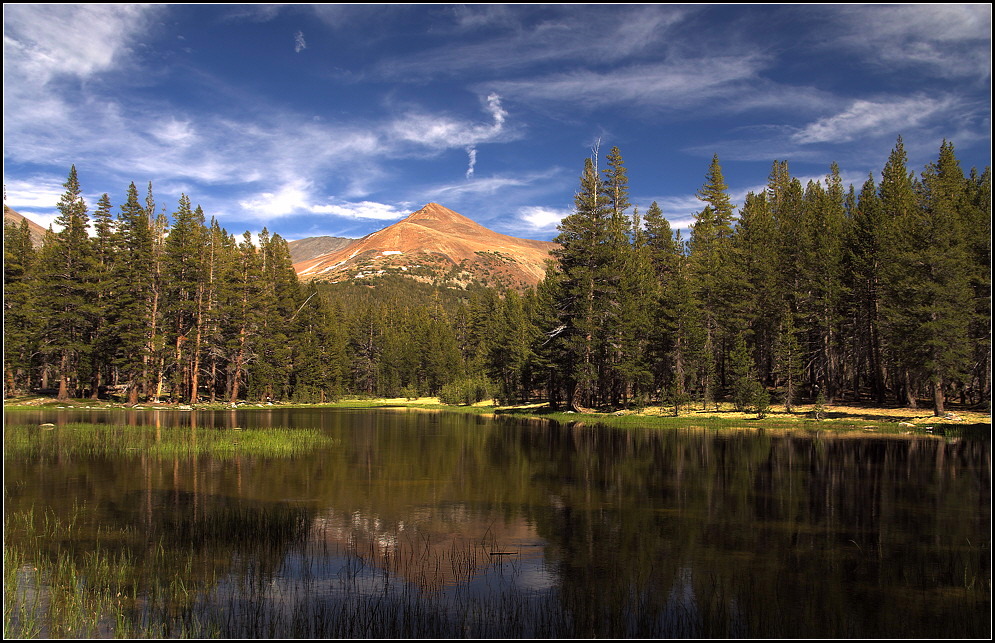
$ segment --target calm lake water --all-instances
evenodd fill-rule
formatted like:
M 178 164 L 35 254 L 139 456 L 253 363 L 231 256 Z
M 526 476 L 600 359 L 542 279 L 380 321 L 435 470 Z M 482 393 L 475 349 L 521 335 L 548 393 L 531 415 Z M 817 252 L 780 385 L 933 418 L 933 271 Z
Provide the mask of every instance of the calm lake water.
M 124 549 L 139 560 L 155 547 L 169 559 L 198 561 L 187 573 L 190 599 L 164 616 L 183 623 L 183 632 L 228 637 L 623 637 L 986 638 L 991 636 L 991 441 L 924 437 L 793 435 L 752 430 L 625 430 L 400 410 L 276 409 L 226 412 L 134 411 L 7 411 L 6 424 L 91 422 L 153 426 L 207 426 L 235 434 L 234 427 L 315 428 L 334 439 L 326 447 L 298 457 L 155 458 L 138 451 L 128 456 L 16 459 L 4 456 L 5 511 L 82 515 L 73 540 L 44 545 L 47 552 L 68 548 L 78 557 L 97 547 Z

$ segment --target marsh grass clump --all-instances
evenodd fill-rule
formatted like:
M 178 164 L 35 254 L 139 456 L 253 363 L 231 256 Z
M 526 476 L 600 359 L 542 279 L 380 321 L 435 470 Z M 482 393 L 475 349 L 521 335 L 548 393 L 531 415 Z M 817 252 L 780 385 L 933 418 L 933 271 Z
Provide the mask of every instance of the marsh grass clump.
M 228 458 L 241 455 L 287 457 L 332 444 L 332 440 L 317 429 L 246 429 L 237 431 L 198 427 L 161 427 L 76 423 L 60 425 L 51 431 L 42 431 L 31 425 L 6 425 L 4 431 L 5 455 L 9 457 L 134 456 L 139 454 L 162 457 L 176 457 L 210 455 L 219 458 Z
M 148 619 L 142 615 L 154 606 L 151 595 L 163 596 L 162 592 L 147 592 L 142 589 L 155 575 L 154 570 L 175 564 L 175 555 L 167 556 L 163 548 L 152 548 L 158 553 L 140 562 L 128 548 L 106 548 L 99 545 L 84 551 L 77 551 L 75 545 L 85 507 L 75 506 L 68 516 L 61 519 L 49 510 L 38 514 L 33 509 L 6 514 L 4 524 L 4 638 L 104 638 L 156 634 L 140 624 Z

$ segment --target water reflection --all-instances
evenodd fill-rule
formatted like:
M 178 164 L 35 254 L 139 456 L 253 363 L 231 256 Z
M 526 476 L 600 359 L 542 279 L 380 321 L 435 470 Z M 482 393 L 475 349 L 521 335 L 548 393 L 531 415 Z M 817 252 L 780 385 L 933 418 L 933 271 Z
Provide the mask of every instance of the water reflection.
M 833 437 L 694 429 L 663 431 L 618 430 L 415 412 L 275 409 L 213 412 L 147 411 L 8 412 L 5 422 L 31 425 L 83 421 L 150 426 L 274 427 L 317 428 L 334 437 L 334 446 L 290 458 L 252 456 L 155 458 L 141 453 L 119 458 L 5 458 L 6 511 L 49 510 L 60 516 L 85 506 L 77 550 L 111 542 L 121 549 L 150 552 L 159 545 L 177 562 L 194 557 L 202 617 L 226 612 L 225 636 L 512 636 L 874 637 L 983 636 L 990 632 L 990 442 L 857 436 Z M 342 629 L 347 612 L 371 609 L 373 599 L 391 615 L 358 631 Z M 269 613 L 262 621 L 243 622 L 230 614 L 254 614 Z M 66 542 L 47 543 L 50 555 Z M 521 618 L 508 620 L 509 605 Z

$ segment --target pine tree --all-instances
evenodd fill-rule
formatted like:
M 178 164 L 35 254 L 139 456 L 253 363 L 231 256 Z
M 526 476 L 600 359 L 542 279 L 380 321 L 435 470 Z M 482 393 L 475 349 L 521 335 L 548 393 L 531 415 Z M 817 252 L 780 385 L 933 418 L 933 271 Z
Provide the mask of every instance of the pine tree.
M 248 367 L 254 356 L 251 342 L 259 326 L 259 312 L 261 260 L 260 254 L 253 244 L 251 234 L 246 231 L 240 244 L 234 269 L 229 276 L 231 282 L 226 294 L 231 298 L 225 302 L 223 318 L 227 324 L 223 332 L 226 338 L 226 352 L 228 367 L 228 398 L 231 405 L 236 403 L 247 382 Z
M 436 295 L 429 305 L 424 308 L 426 315 L 423 338 L 420 343 L 425 347 L 415 359 L 413 372 L 409 376 L 409 381 L 414 381 L 420 373 L 425 377 L 424 388 L 431 394 L 436 394 L 446 384 L 462 376 L 464 372 L 461 354 L 451 319 Z M 506 327 L 500 331 L 499 341 L 505 344 L 505 354 L 509 349 Z
M 921 210 L 915 221 L 916 229 L 912 233 L 919 260 L 912 266 L 914 279 L 918 277 L 920 287 L 910 293 L 913 297 L 906 299 L 906 305 L 918 317 L 923 377 L 929 381 L 936 415 L 944 414 L 944 386 L 965 380 L 968 375 L 972 347 L 969 336 L 972 308 L 972 276 L 970 244 L 963 227 L 969 221 L 966 182 L 951 144 L 944 140 L 937 162 L 929 164 L 922 174 Z
M 532 296 L 531 318 L 536 327 L 541 330 L 533 345 L 532 371 L 535 384 L 544 387 L 549 406 L 553 410 L 559 410 L 562 399 L 561 394 L 565 377 L 561 376 L 560 366 L 567 363 L 566 343 L 564 334 L 569 325 L 560 318 L 559 296 L 564 289 L 563 285 L 564 277 L 557 262 L 550 260 L 547 264 L 544 278 L 537 286 Z
M 633 213 L 630 236 L 631 245 L 626 254 L 626 261 L 623 266 L 622 291 L 620 306 L 620 331 L 619 348 L 620 360 L 617 368 L 624 386 L 623 395 L 637 397 L 646 401 L 653 390 L 654 386 L 650 351 L 654 309 L 659 299 L 659 286 L 656 279 L 651 256 L 652 250 L 648 245 L 637 208 Z
M 675 404 L 675 414 L 679 413 L 680 406 L 690 402 L 692 391 L 697 388 L 702 399 L 706 399 L 707 393 L 701 387 L 701 373 L 708 373 L 709 365 L 714 363 L 708 348 L 706 327 L 703 322 L 702 308 L 695 285 L 695 279 L 687 246 L 678 231 L 675 237 L 675 265 L 673 277 L 661 298 L 665 311 L 669 311 L 673 338 L 668 360 L 673 374 L 667 387 L 667 396 Z
M 211 403 L 215 402 L 218 396 L 225 396 L 230 388 L 227 378 L 227 339 L 224 333 L 225 326 L 223 318 L 227 304 L 235 298 L 229 292 L 233 286 L 236 260 L 238 252 L 236 240 L 212 217 L 210 228 L 207 234 L 205 257 L 206 284 L 203 329 L 203 352 L 205 356 L 204 369 L 208 398 Z
M 676 342 L 678 300 L 676 285 L 678 265 L 682 260 L 673 232 L 658 203 L 654 201 L 645 213 L 642 246 L 652 268 L 655 282 L 653 295 L 648 303 L 649 314 L 655 321 L 647 332 L 647 356 L 655 388 L 667 389 L 673 378 L 674 365 L 670 361 Z
M 559 227 L 560 233 L 555 240 L 561 246 L 552 253 L 559 263 L 561 275 L 555 304 L 562 329 L 557 335 L 562 348 L 558 365 L 563 376 L 571 406 L 578 409 L 592 405 L 598 397 L 599 333 L 602 329 L 603 308 L 608 298 L 603 296 L 601 277 L 610 213 L 600 177 L 592 159 L 586 159 L 581 179 L 581 188 L 575 198 L 576 209 L 574 213 L 564 218 Z
M 342 331 L 341 309 L 336 305 L 329 304 L 319 293 L 314 281 L 305 285 L 305 299 L 293 316 L 294 334 L 292 361 L 291 400 L 300 403 L 320 403 L 337 399 L 343 393 L 343 366 L 345 362 L 345 335 Z
M 287 327 L 286 322 L 301 302 L 299 286 L 292 265 L 286 243 L 279 235 L 271 235 L 265 226 L 259 236 L 259 281 L 260 285 L 255 313 L 258 323 L 251 345 L 251 351 L 254 356 L 250 377 L 249 395 L 261 400 L 282 398 L 286 396 L 289 383 L 289 361 Z
M 989 167 L 980 173 L 973 167 L 967 182 L 967 201 L 963 231 L 968 243 L 973 270 L 972 281 L 973 298 L 972 317 L 969 333 L 975 347 L 972 357 L 972 371 L 977 403 L 986 402 L 990 412 L 992 359 L 991 354 L 991 235 L 992 212 L 991 173 Z
M 94 273 L 94 257 L 87 230 L 89 218 L 74 165 L 64 185 L 66 189 L 58 203 L 59 215 L 55 222 L 63 228 L 57 235 L 49 235 L 41 253 L 38 302 L 42 324 L 42 353 L 47 356 L 59 382 L 58 399 L 63 400 L 79 393 L 82 380 L 87 378 L 86 368 L 90 350 L 90 342 L 95 311 L 93 306 L 94 292 L 91 279 Z
M 820 382 L 820 389 L 830 404 L 842 388 L 843 334 L 843 317 L 842 313 L 843 283 L 842 243 L 846 232 L 846 197 L 838 165 L 834 161 L 826 178 L 826 189 L 816 210 L 814 255 L 814 275 L 817 354 L 820 361 L 816 379 Z
M 759 381 L 772 385 L 775 359 L 774 350 L 783 308 L 783 299 L 780 288 L 781 277 L 778 271 L 777 227 L 765 191 L 758 194 L 751 192 L 746 196 L 736 229 L 735 242 L 737 249 L 736 258 L 739 263 L 739 272 L 747 276 L 745 285 L 741 292 L 744 309 L 745 324 L 752 348 L 752 355 Z
M 715 155 L 706 175 L 706 182 L 697 193 L 697 198 L 707 204 L 696 216 L 690 240 L 690 255 L 696 298 L 700 302 L 704 332 L 704 351 L 699 367 L 699 378 L 702 402 L 704 406 L 715 401 L 722 374 L 721 366 L 727 352 L 734 325 L 726 323 L 725 313 L 732 309 L 734 265 L 732 261 L 733 210 L 717 155 Z
M 598 316 L 601 330 L 598 341 L 599 368 L 598 389 L 602 398 L 618 407 L 638 380 L 643 383 L 641 357 L 641 327 L 646 324 L 642 303 L 646 289 L 643 256 L 635 247 L 637 230 L 632 229 L 632 220 L 627 212 L 630 207 L 627 172 L 619 148 L 613 147 L 606 158 L 608 167 L 603 171 L 603 186 L 608 213 L 605 240 L 599 245 L 598 276 L 599 289 Z
M 91 349 L 92 397 L 96 399 L 102 386 L 109 382 L 113 376 L 112 367 L 118 343 L 115 331 L 117 310 L 116 302 L 119 288 L 115 273 L 118 252 L 110 199 L 109 195 L 105 193 L 100 198 L 93 216 L 93 226 L 95 234 L 92 240 L 94 251 L 93 273 L 90 278 L 94 285 L 94 325 L 90 341 Z
M 820 182 L 810 181 L 803 195 L 801 227 L 797 234 L 799 244 L 795 301 L 796 319 L 800 322 L 799 337 L 803 344 L 805 354 L 809 356 L 806 378 L 810 388 L 834 396 L 837 387 L 838 353 L 837 331 L 840 321 L 838 315 L 840 304 L 841 239 L 844 231 L 844 195 L 837 168 L 834 163 L 827 178 L 828 191 Z
M 885 242 L 882 223 L 882 210 L 873 176 L 868 176 L 852 208 L 844 252 L 844 280 L 848 293 L 847 307 L 851 320 L 850 354 L 853 360 L 851 367 L 854 379 L 854 392 L 859 400 L 862 380 L 868 382 L 878 403 L 884 404 L 886 392 L 886 382 L 880 316 L 881 278 L 881 245 Z
M 171 394 L 173 399 L 195 402 L 197 398 L 200 356 L 206 300 L 205 291 L 207 280 L 204 251 L 207 247 L 203 212 L 192 208 L 189 197 L 185 194 L 180 197 L 177 209 L 172 216 L 174 220 L 165 242 L 163 266 L 164 272 L 164 292 L 163 313 L 166 320 L 166 342 L 170 349 L 168 360 L 171 376 Z
M 503 314 L 505 319 L 504 326 L 506 333 L 503 338 L 504 350 L 504 366 L 501 379 L 503 399 L 513 402 L 528 401 L 530 393 L 528 366 L 533 358 L 533 347 L 538 335 L 538 330 L 529 315 L 527 298 L 523 298 L 517 291 L 510 289 L 505 292 Z
M 147 398 L 156 400 L 161 396 L 165 383 L 166 367 L 169 351 L 166 335 L 168 330 L 165 326 L 163 319 L 165 289 L 164 276 L 166 238 L 169 226 L 167 216 L 164 207 L 157 214 L 151 181 L 148 186 L 144 210 L 149 223 L 151 235 L 151 252 L 148 266 L 149 276 L 148 281 L 150 285 L 147 297 L 149 302 L 148 330 L 150 359 L 152 366 L 152 376 L 147 382 L 150 388 L 146 393 Z
M 28 390 L 31 382 L 32 355 L 38 333 L 36 326 L 36 316 L 34 312 L 36 253 L 33 247 L 27 221 L 22 219 L 18 227 L 4 221 L 3 259 L 4 263 L 4 294 L 3 299 L 4 321 L 4 348 L 5 398 Z
M 760 386 L 754 374 L 753 360 L 749 353 L 746 342 L 742 334 L 736 337 L 730 356 L 730 369 L 732 385 L 733 400 L 737 411 L 744 411 L 756 404 Z
M 785 318 L 779 333 L 776 349 L 776 372 L 780 389 L 782 393 L 785 409 L 788 413 L 792 412 L 800 390 L 805 370 L 805 358 L 798 338 L 793 316 L 789 314 Z
M 116 235 L 117 239 L 118 259 L 115 265 L 115 282 L 120 285 L 115 302 L 116 310 L 114 335 L 118 344 L 115 360 L 121 379 L 126 383 L 129 403 L 135 404 L 141 395 L 150 395 L 154 320 L 152 272 L 149 268 L 152 263 L 153 251 L 153 233 L 148 213 L 140 204 L 135 184 L 131 182 L 118 217 Z
M 917 189 L 913 174 L 907 170 L 907 157 L 900 136 L 883 170 L 879 191 L 882 222 L 881 263 L 881 310 L 885 344 L 892 371 L 891 379 L 899 402 L 916 409 L 921 366 L 925 358 L 921 334 L 923 319 L 917 306 L 908 305 L 927 296 L 922 290 L 929 287 L 916 267 L 919 261 L 919 253 L 928 242 L 927 233 L 921 222 L 916 193 Z

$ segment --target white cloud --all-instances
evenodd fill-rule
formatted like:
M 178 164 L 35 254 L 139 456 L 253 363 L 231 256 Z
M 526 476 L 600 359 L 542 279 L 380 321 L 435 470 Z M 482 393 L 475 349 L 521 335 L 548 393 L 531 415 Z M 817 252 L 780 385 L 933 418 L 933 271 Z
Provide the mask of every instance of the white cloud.
M 887 102 L 877 102 L 865 100 L 855 100 L 846 111 L 819 120 L 810 124 L 791 136 L 793 141 L 804 144 L 830 142 L 847 142 L 868 133 L 901 131 L 918 126 L 936 114 L 951 107 L 951 101 L 926 97 L 915 97 Z
M 513 25 L 517 20 L 516 14 L 507 5 L 453 5 L 448 8 L 452 12 L 457 30 L 473 30 L 484 27 L 501 27 Z
M 410 214 L 406 209 L 400 210 L 394 206 L 370 201 L 347 202 L 331 205 L 320 205 L 312 206 L 310 211 L 317 214 L 330 214 L 336 216 L 353 219 L 394 220 L 402 218 Z
M 464 176 L 468 179 L 472 178 L 474 173 L 474 169 L 476 162 L 476 150 L 474 146 L 470 146 L 467 148 L 468 160 L 468 167 Z
M 5 180 L 4 186 L 5 192 L 5 204 L 16 211 L 24 209 L 55 209 L 65 189 L 63 185 L 65 178 L 57 179 L 53 177 L 36 176 L 25 180 Z
M 54 76 L 68 74 L 84 77 L 111 67 L 145 24 L 151 12 L 158 11 L 156 7 L 122 4 L 74 4 L 68 5 L 46 4 L 9 4 L 4 6 L 4 53 L 5 89 L 13 79 L 29 82 L 37 86 L 44 85 Z
M 310 209 L 308 192 L 311 186 L 301 180 L 288 185 L 284 185 L 276 192 L 263 192 L 239 201 L 239 205 L 253 218 L 268 218 L 286 216 Z
M 53 231 L 57 233 L 61 231 L 64 227 L 55 222 L 59 215 L 58 211 L 43 212 L 29 211 L 18 212 L 43 228 L 47 229 L 51 227 Z
M 295 45 L 294 49 L 295 53 L 299 53 L 307 47 L 302 31 L 297 31 L 294 37 Z
M 4 138 L 5 156 L 16 158 L 21 154 L 32 155 L 44 163 L 62 162 L 71 146 L 66 138 L 83 123 L 92 123 L 87 119 L 76 119 L 73 114 L 88 102 L 85 98 L 69 93 L 74 85 L 55 81 L 71 77 L 86 79 L 130 61 L 128 55 L 131 43 L 143 33 L 150 17 L 162 9 L 135 5 L 100 5 L 8 4 L 4 7 Z
M 531 184 L 536 177 L 517 178 L 496 176 L 492 177 L 476 179 L 470 182 L 441 186 L 429 189 L 427 193 L 428 200 L 440 200 L 444 198 L 452 198 L 467 194 L 493 194 L 510 187 L 519 187 Z
M 917 74 L 928 74 L 936 77 L 989 79 L 991 75 L 991 4 L 911 4 L 871 6 L 861 5 L 838 7 L 830 14 L 841 28 L 841 35 L 827 41 L 826 46 L 833 49 L 845 48 L 861 53 L 868 64 L 885 67 L 899 65 L 914 67 Z
M 387 130 L 395 140 L 438 150 L 456 148 L 466 148 L 477 144 L 501 140 L 505 131 L 506 111 L 502 108 L 500 96 L 494 93 L 487 95 L 485 109 L 491 117 L 491 123 L 472 123 L 439 115 L 411 112 L 389 125 Z
M 242 215 L 251 219 L 263 221 L 276 218 L 312 214 L 330 215 L 350 219 L 379 220 L 395 220 L 406 216 L 409 212 L 391 205 L 370 201 L 361 201 L 357 202 L 343 201 L 328 203 L 314 196 L 314 187 L 310 182 L 297 179 L 286 184 L 274 192 L 260 192 L 238 202 L 243 211 Z
M 592 108 L 608 105 L 633 104 L 651 105 L 664 110 L 682 109 L 702 105 L 724 111 L 742 109 L 741 95 L 749 89 L 746 81 L 755 82 L 764 60 L 757 56 L 744 55 L 733 57 L 714 57 L 706 59 L 691 59 L 655 64 L 621 67 L 605 73 L 586 69 L 532 78 L 527 80 L 502 81 L 489 84 L 497 91 L 520 100 L 565 103 L 573 107 L 581 106 Z
M 199 138 L 194 131 L 190 121 L 180 121 L 174 118 L 170 118 L 160 126 L 153 126 L 149 132 L 163 143 L 167 145 L 182 146 L 187 146 L 196 142 Z
M 517 215 L 519 220 L 531 231 L 536 232 L 542 231 L 544 232 L 555 231 L 557 227 L 565 216 L 572 214 L 573 209 L 560 209 L 541 206 L 526 206 L 518 209 Z
M 499 28 L 502 21 L 512 28 L 486 38 L 463 43 L 449 38 L 443 39 L 444 45 L 421 53 L 387 61 L 380 65 L 380 73 L 388 77 L 405 81 L 469 72 L 479 78 L 482 72 L 504 74 L 535 65 L 562 62 L 572 65 L 581 62 L 595 61 L 612 63 L 637 54 L 653 51 L 675 37 L 674 29 L 689 15 L 701 10 L 695 7 L 670 5 L 658 6 L 549 6 L 542 9 L 544 16 L 535 20 L 529 10 L 517 8 L 510 17 L 500 16 L 488 6 L 486 10 L 476 7 L 455 12 L 460 19 L 457 29 L 470 30 L 484 24 Z

